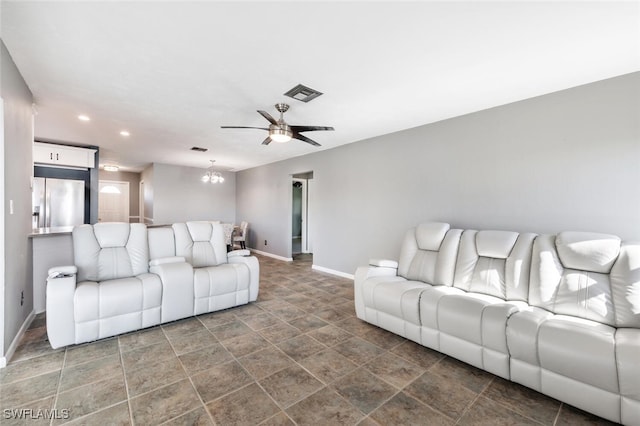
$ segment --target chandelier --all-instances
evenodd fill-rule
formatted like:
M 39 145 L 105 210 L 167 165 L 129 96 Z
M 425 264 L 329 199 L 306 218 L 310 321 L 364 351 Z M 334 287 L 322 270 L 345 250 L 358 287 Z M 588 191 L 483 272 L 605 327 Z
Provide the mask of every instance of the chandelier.
M 210 160 L 211 164 L 211 165 L 207 170 L 206 174 L 202 176 L 201 180 L 205 183 L 213 183 L 211 184 L 219 183 L 223 183 L 225 179 L 224 178 L 219 172 L 213 170 L 213 165 L 215 161 L 216 160 Z

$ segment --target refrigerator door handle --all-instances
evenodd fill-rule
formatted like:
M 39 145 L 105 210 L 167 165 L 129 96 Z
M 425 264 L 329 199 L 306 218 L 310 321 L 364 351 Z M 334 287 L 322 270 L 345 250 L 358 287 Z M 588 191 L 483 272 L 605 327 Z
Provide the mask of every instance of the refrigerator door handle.
M 50 201 L 51 195 L 48 187 L 45 186 L 45 221 L 44 226 L 48 228 L 51 226 L 51 213 L 50 215 L 51 210 Z

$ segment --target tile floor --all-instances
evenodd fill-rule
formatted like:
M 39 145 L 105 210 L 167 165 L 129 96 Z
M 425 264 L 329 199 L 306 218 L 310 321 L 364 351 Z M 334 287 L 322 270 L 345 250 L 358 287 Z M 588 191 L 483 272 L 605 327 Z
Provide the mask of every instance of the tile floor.
M 36 317 L 8 366 L 0 371 L 0 424 L 5 425 L 77 424 L 88 425 L 257 425 L 377 425 L 528 424 L 539 425 L 602 424 L 609 423 L 526 388 L 504 380 L 358 320 L 354 315 L 352 281 L 312 271 L 310 255 L 302 255 L 290 263 L 259 256 L 261 269 L 260 295 L 256 303 L 215 313 L 203 315 L 92 343 L 52 351 L 47 340 L 44 316 Z M 11 418 L 21 412 L 23 419 Z

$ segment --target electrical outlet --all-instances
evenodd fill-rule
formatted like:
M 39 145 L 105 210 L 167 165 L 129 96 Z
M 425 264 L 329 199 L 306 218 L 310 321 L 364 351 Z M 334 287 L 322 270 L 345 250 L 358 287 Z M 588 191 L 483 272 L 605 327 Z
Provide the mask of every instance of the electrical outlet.
M 267 246 L 267 240 L 264 240 L 264 245 Z

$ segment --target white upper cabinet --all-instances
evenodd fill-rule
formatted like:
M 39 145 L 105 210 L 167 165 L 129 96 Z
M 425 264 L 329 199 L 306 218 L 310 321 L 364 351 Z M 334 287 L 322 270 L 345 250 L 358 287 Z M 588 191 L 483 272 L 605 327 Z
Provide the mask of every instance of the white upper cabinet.
M 68 167 L 91 168 L 95 168 L 95 154 L 96 150 L 92 149 L 59 145 L 35 142 L 33 152 L 33 160 L 34 164 L 52 165 L 59 166 Z

